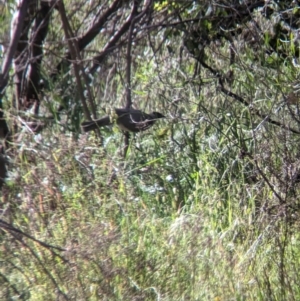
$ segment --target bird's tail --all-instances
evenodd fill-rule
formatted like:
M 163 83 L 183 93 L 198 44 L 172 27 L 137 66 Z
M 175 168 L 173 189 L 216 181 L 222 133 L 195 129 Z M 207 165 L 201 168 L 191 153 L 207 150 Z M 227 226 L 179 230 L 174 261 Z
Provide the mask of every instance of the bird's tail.
M 108 116 L 106 116 L 102 118 L 97 120 L 91 121 L 87 121 L 82 123 L 81 125 L 82 129 L 84 132 L 88 132 L 96 129 L 100 127 L 106 126 L 111 124 L 110 117 Z

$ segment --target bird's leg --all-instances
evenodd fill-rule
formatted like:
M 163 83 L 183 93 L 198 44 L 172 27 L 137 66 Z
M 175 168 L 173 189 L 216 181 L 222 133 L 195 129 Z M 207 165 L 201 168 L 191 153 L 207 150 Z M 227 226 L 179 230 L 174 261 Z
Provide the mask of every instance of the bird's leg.
M 124 132 L 124 143 L 125 141 L 124 145 L 125 143 L 124 150 L 124 158 L 126 158 L 127 153 L 129 146 L 130 136 L 129 132 Z

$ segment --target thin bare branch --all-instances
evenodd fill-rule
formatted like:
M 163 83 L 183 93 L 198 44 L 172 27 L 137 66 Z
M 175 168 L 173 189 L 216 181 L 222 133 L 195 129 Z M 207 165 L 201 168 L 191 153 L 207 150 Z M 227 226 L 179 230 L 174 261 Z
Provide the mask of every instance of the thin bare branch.
M 111 5 L 86 33 L 86 34 L 79 38 L 78 39 L 78 45 L 79 51 L 83 50 L 99 33 L 103 27 L 103 26 L 111 16 L 120 6 L 122 2 L 121 0 L 115 0 Z M 56 68 L 56 72 L 51 76 L 54 78 L 60 72 L 63 66 L 69 65 L 69 62 L 71 58 L 71 56 L 70 52 L 69 52 L 64 59 L 64 60 L 59 63 Z
M 245 105 L 247 107 L 251 106 L 250 105 L 250 104 L 247 100 L 240 96 L 230 91 L 224 87 L 223 79 L 221 73 L 217 70 L 214 69 L 205 63 L 202 59 L 198 58 L 198 60 L 201 64 L 201 65 L 207 69 L 217 77 L 219 81 L 220 86 L 220 90 L 225 94 L 231 97 Z M 300 132 L 296 129 L 287 126 L 278 121 L 274 120 L 273 119 L 269 117 L 269 115 L 262 113 L 258 110 L 251 108 L 251 112 L 263 119 L 264 121 L 279 127 L 287 130 L 296 134 L 300 134 Z
M 74 74 L 75 74 L 78 92 L 82 103 L 85 116 L 86 120 L 91 120 L 90 113 L 85 99 L 83 86 L 82 85 L 80 75 L 80 70 L 79 63 L 81 60 L 79 51 L 77 51 L 75 43 L 76 43 L 76 41 L 71 28 L 68 21 L 66 14 L 65 6 L 64 5 L 63 0 L 59 0 L 58 3 L 59 12 L 61 17 L 66 38 L 68 42 L 69 49 L 71 56 L 74 70 Z
M 20 5 L 19 7 L 19 11 L 18 15 L 15 20 L 15 24 L 10 43 L 5 57 L 3 63 L 2 68 L 2 72 L 0 75 L 0 94 L 2 94 L 8 82 L 8 76 L 10 67 L 17 48 L 22 31 L 24 22 L 29 4 L 29 0 L 23 0 Z
M 60 247 L 54 246 L 41 241 L 26 233 L 17 228 L 1 219 L 0 220 L 0 228 L 5 229 L 10 232 L 13 232 L 17 234 L 21 235 L 30 239 L 36 242 L 42 246 L 49 249 L 55 249 L 61 251 L 65 251 L 67 250 Z

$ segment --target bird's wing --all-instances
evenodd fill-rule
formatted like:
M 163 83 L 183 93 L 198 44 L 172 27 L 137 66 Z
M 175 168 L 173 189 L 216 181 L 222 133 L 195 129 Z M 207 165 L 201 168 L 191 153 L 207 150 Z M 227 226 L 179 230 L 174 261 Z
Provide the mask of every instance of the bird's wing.
M 115 111 L 118 116 L 121 116 L 125 114 L 128 114 L 130 110 L 129 109 L 121 108 L 115 108 Z
M 146 130 L 152 126 L 154 122 L 152 117 L 148 114 L 145 113 L 141 111 L 131 111 L 128 115 L 128 116 L 130 119 L 130 123 L 134 124 L 136 128 L 138 131 L 142 131 Z
M 130 108 L 131 109 L 123 108 L 115 108 L 115 111 L 116 113 L 119 117 L 124 115 L 125 114 L 134 114 L 135 117 L 139 116 L 148 115 L 143 112 L 143 111 Z

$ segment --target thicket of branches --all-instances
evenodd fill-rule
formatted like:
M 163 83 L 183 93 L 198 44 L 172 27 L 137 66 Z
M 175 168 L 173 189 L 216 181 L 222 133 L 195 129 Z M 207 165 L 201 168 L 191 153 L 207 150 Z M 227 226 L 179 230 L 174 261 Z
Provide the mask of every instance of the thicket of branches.
M 126 88 L 126 101 L 131 104 L 131 70 L 136 64 L 135 60 L 140 55 L 147 59 L 143 51 L 146 46 L 151 47 L 155 56 L 159 56 L 159 51 L 167 46 L 171 53 L 176 47 L 176 42 L 181 44 L 180 51 L 187 50 L 197 62 L 218 78 L 222 92 L 229 94 L 224 88 L 224 80 L 234 81 L 234 76 L 228 67 L 237 62 L 236 55 L 242 43 L 257 50 L 255 60 L 261 60 L 261 55 L 265 55 L 265 60 L 276 53 L 276 64 L 284 63 L 286 59 L 296 61 L 299 55 L 297 32 L 298 9 L 295 2 L 291 7 L 288 1 L 273 2 L 255 1 L 247 1 L 241 4 L 237 1 L 221 1 L 213 4 L 195 1 L 180 1 L 172 3 L 165 1 L 104 1 L 104 3 L 90 2 L 65 3 L 61 1 L 20 1 L 18 8 L 9 2 L 2 10 L 7 10 L 5 22 L 9 21 L 12 12 L 16 11 L 11 22 L 10 32 L 2 33 L 5 39 L 1 80 L 1 94 L 6 110 L 14 108 L 14 116 L 32 109 L 32 116 L 46 116 L 40 110 L 40 106 L 45 99 L 45 92 L 56 90 L 61 99 L 59 105 L 52 98 L 48 104 L 52 118 L 56 118 L 62 110 L 69 110 L 74 107 L 88 119 L 96 117 L 97 111 L 95 100 L 99 95 L 93 95 L 90 86 L 103 82 L 108 72 L 111 79 L 118 71 Z M 205 51 L 226 42 L 230 43 L 230 53 L 227 68 L 230 71 L 226 74 L 205 59 Z M 30 123 L 30 128 L 35 132 L 40 129 L 41 124 Z M 236 95 L 230 94 L 236 100 L 248 105 L 247 101 Z M 290 56 L 292 47 L 294 56 Z M 3 134 L 7 135 L 6 127 Z

